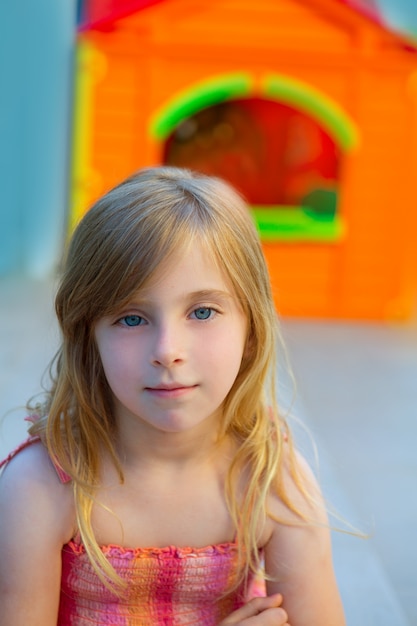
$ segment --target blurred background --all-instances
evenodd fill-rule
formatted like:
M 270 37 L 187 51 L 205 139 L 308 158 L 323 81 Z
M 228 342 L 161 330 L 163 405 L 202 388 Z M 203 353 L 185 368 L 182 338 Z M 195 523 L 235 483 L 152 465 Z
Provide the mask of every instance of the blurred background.
M 225 177 L 246 196 L 260 232 L 297 387 L 296 394 L 284 370 L 281 383 L 282 403 L 306 424 L 319 448 L 321 480 L 329 500 L 346 520 L 371 534 L 367 540 L 334 533 L 335 559 L 349 626 L 417 626 L 417 495 L 417 309 L 417 4 L 412 0 L 164 0 L 38 0 L 0 5 L 0 378 L 0 458 L 25 436 L 24 405 L 29 397 L 40 392 L 42 376 L 59 340 L 53 313 L 53 296 L 60 257 L 70 230 L 100 194 L 139 167 L 161 163 L 184 165 Z M 313 455 L 310 439 L 295 423 L 299 442 L 307 456 Z

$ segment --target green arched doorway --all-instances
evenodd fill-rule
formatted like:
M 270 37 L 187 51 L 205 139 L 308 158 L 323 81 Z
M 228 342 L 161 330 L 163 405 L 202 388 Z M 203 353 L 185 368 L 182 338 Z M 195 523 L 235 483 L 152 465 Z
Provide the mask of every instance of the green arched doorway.
M 252 207 L 263 240 L 295 241 L 302 239 L 313 241 L 335 241 L 343 234 L 343 225 L 338 210 L 342 163 L 346 153 L 354 148 L 358 140 L 357 129 L 345 112 L 334 102 L 308 85 L 283 76 L 265 76 L 257 88 L 250 75 L 223 76 L 197 85 L 171 100 L 154 119 L 151 131 L 161 144 L 163 161 L 168 164 L 189 167 L 225 178 L 241 191 Z

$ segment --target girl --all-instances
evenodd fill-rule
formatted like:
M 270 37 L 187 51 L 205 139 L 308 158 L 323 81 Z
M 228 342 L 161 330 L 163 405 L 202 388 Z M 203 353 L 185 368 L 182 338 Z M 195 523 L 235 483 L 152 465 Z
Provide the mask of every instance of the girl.
M 57 357 L 54 384 L 42 409 L 31 415 L 30 439 L 10 456 L 0 482 L 0 626 L 35 626 L 105 624 L 144 625 L 337 626 L 345 624 L 333 570 L 327 519 L 317 484 L 305 462 L 295 453 L 289 433 L 275 406 L 274 391 L 277 322 L 266 268 L 259 240 L 246 205 L 230 187 L 220 180 L 174 168 L 150 168 L 132 176 L 98 201 L 82 220 L 72 238 L 55 306 L 62 332 L 62 346 Z M 266 588 L 260 598 L 255 579 L 264 563 Z

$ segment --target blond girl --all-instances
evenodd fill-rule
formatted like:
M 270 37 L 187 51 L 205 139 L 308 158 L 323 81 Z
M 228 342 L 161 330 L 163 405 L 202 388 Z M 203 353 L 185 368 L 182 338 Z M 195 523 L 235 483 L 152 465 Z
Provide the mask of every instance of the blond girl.
M 88 626 L 99 624 L 146 626 L 197 624 L 201 626 L 343 626 L 345 621 L 333 570 L 328 524 L 319 488 L 304 460 L 294 450 L 291 435 L 276 408 L 274 382 L 278 329 L 268 274 L 257 233 L 246 205 L 230 187 L 220 180 L 174 168 L 149 168 L 129 178 L 100 199 L 83 218 L 72 237 L 56 299 L 56 310 L 62 334 L 62 345 L 55 361 L 54 383 L 44 405 L 31 413 L 30 438 L 7 458 L 0 482 L 0 626 Z

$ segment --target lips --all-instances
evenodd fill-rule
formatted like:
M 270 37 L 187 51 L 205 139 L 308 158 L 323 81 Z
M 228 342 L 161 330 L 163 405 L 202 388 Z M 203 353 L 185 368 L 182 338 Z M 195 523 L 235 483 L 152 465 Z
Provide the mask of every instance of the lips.
M 156 390 L 168 390 L 166 391 L 177 389 L 190 387 L 186 385 L 179 383 L 174 382 L 172 383 L 166 384 L 162 384 L 151 387 L 147 387 L 147 389 Z
M 157 385 L 153 387 L 146 387 L 145 391 L 155 397 L 162 398 L 170 399 L 180 397 L 186 395 L 196 388 L 198 385 L 186 385 L 179 383 L 173 383 Z

